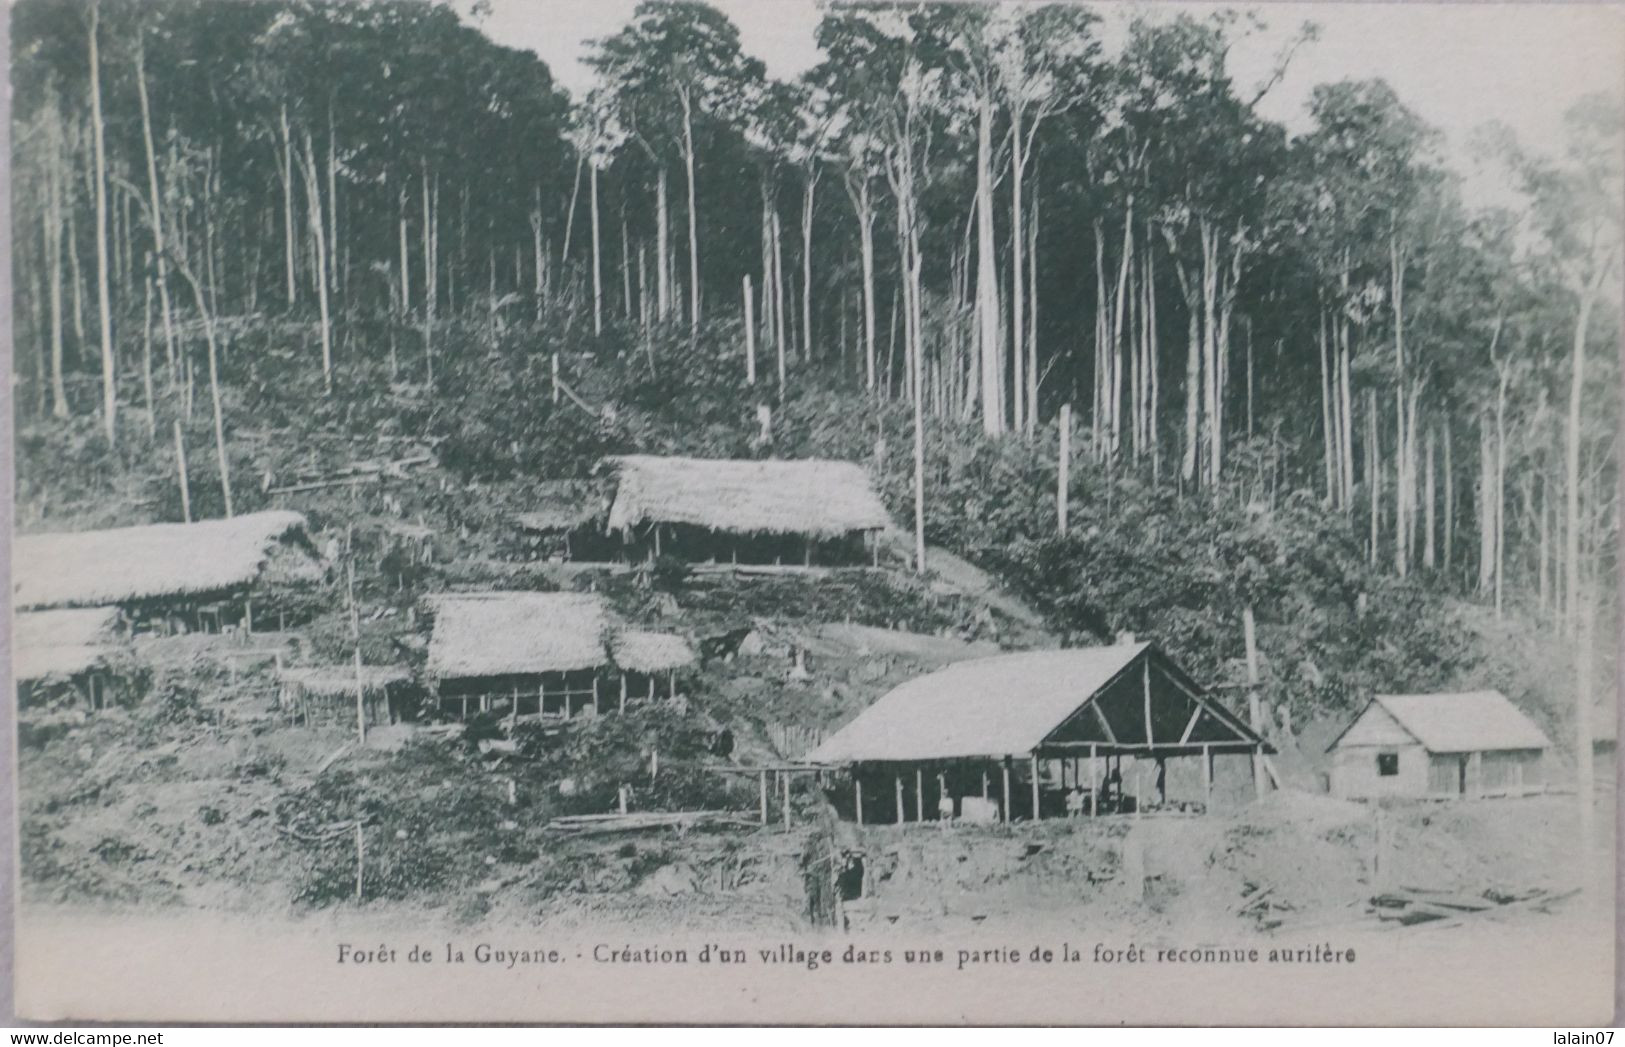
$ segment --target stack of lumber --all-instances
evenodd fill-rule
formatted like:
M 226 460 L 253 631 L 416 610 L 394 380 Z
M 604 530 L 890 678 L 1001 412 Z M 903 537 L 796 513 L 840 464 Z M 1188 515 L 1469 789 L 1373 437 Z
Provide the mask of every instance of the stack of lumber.
M 1440 921 L 1458 922 L 1462 919 L 1482 914 L 1519 909 L 1545 910 L 1551 905 L 1572 896 L 1577 890 L 1557 892 L 1536 888 L 1511 891 L 1488 889 L 1478 894 L 1464 892 L 1410 887 L 1403 887 L 1375 895 L 1371 900 L 1372 910 L 1383 921 L 1400 925 L 1410 925 Z
M 621 814 L 616 813 L 592 815 L 564 816 L 553 819 L 547 826 L 548 831 L 557 835 L 570 837 L 653 830 L 671 828 L 681 832 L 697 826 L 736 826 L 755 827 L 757 823 L 733 812 L 721 810 L 704 810 L 683 812 L 644 812 Z

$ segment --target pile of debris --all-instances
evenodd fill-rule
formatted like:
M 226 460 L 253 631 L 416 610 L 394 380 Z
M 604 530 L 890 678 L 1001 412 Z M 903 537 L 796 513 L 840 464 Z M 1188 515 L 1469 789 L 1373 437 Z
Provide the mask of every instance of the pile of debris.
M 1455 891 L 1402 887 L 1370 898 L 1371 909 L 1383 922 L 1405 926 L 1445 920 L 1452 924 L 1481 914 L 1525 910 L 1549 912 L 1551 906 L 1578 893 L 1578 888 L 1564 891 L 1552 891 L 1542 888 L 1532 888 L 1513 891 L 1487 889 L 1477 895 Z

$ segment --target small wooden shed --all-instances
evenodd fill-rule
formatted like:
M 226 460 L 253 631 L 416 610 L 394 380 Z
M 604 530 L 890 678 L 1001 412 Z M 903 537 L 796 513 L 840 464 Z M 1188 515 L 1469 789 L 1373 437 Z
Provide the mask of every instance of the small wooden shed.
M 1346 799 L 1378 799 L 1386 797 L 1438 798 L 1521 795 L 1545 790 L 1544 756 L 1551 743 L 1542 730 L 1497 690 L 1471 692 L 1375 696 L 1326 750 L 1332 756 L 1331 794 Z

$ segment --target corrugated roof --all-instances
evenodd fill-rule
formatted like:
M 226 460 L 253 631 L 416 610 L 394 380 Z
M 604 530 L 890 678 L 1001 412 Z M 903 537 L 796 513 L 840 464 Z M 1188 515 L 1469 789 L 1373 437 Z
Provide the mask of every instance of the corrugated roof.
M 636 630 L 626 630 L 615 635 L 610 646 L 614 661 L 621 668 L 643 673 L 661 672 L 688 666 L 695 661 L 695 653 L 686 639 L 678 635 Z
M 1550 746 L 1550 741 L 1536 724 L 1497 690 L 1458 693 L 1398 695 L 1378 695 L 1373 699 L 1431 752 L 1456 753 L 1518 749 L 1543 749 Z
M 893 689 L 806 756 L 810 762 L 829 763 L 939 759 L 1029 754 L 1056 728 L 1151 646 L 1148 642 L 1110 646 L 1004 654 L 962 662 L 913 679 Z
M 576 593 L 492 592 L 472 594 L 447 594 L 429 598 L 435 619 L 426 662 L 429 674 L 442 678 L 472 677 L 566 671 L 592 668 L 607 663 L 608 611 L 598 595 Z
M 137 600 L 210 593 L 245 585 L 256 580 L 275 546 L 285 538 L 303 534 L 306 522 L 301 514 L 289 511 L 270 511 L 188 524 L 172 523 L 90 531 L 18 536 L 14 551 L 14 597 L 17 608 L 78 607 L 125 603 Z
M 834 537 L 858 531 L 887 529 L 891 522 L 863 468 L 851 462 L 824 460 L 722 460 L 632 455 L 607 459 L 618 475 L 617 492 L 608 516 L 608 528 L 621 531 L 647 522 L 689 524 L 725 532 L 795 534 Z

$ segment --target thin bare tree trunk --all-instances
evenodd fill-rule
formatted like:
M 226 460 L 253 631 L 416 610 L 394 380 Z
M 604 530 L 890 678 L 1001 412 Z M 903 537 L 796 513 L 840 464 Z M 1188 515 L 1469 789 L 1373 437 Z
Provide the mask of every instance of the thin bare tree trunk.
M 286 106 L 280 108 L 280 126 L 282 145 L 282 156 L 281 175 L 284 192 L 284 231 L 287 303 L 291 306 L 297 302 L 297 287 L 295 275 L 295 247 L 294 196 L 292 170 L 292 141 Z
M 984 434 L 996 436 L 1006 432 L 1002 376 L 1002 343 L 1000 332 L 995 248 L 991 164 L 993 108 L 991 98 L 983 97 L 978 104 L 976 194 L 977 244 L 976 311 L 978 322 L 982 426 Z
M 602 273 L 600 223 L 598 185 L 598 167 L 594 164 L 589 164 L 592 265 L 593 311 L 595 336 L 602 336 Z
M 310 224 L 316 255 L 316 280 L 319 309 L 324 392 L 328 394 L 332 393 L 332 344 L 328 284 L 329 280 L 326 235 L 324 227 L 318 175 L 311 137 L 308 131 L 304 135 L 304 158 L 305 184 L 309 205 Z
M 50 305 L 50 376 L 53 416 L 60 419 L 68 418 L 69 410 L 65 392 L 64 369 L 62 270 L 63 221 L 62 216 L 62 163 L 59 112 L 53 111 L 49 128 L 47 186 L 48 205 L 46 219 L 48 253 Z
M 117 426 L 117 401 L 116 368 L 113 349 L 108 256 L 106 167 L 100 77 L 99 46 L 99 4 L 93 0 L 89 14 L 89 43 L 88 52 L 93 139 L 98 306 L 103 388 L 103 425 L 109 444 L 116 444 Z

